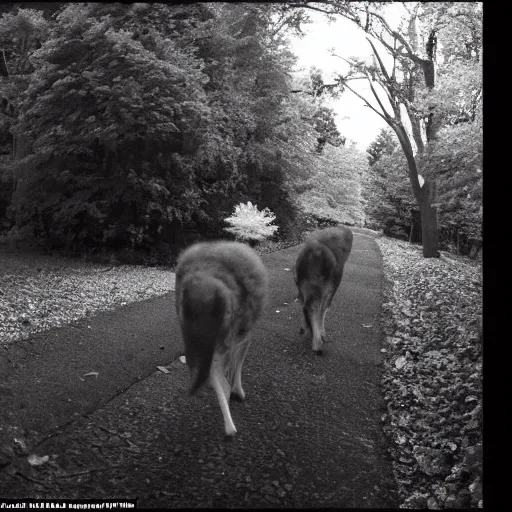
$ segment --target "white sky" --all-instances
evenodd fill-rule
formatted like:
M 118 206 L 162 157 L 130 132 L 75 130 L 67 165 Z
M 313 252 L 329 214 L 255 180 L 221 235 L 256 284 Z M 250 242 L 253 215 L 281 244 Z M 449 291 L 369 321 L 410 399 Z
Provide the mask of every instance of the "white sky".
M 348 65 L 341 59 L 330 56 L 329 48 L 334 48 L 336 53 L 345 58 L 353 56 L 368 59 L 373 55 L 371 48 L 360 29 L 351 22 L 339 16 L 330 25 L 322 13 L 309 10 L 308 13 L 313 23 L 304 26 L 305 36 L 301 39 L 293 38 L 291 42 L 291 48 L 298 58 L 297 68 L 304 68 L 308 71 L 311 66 L 321 69 L 325 84 L 329 82 L 333 72 L 345 73 L 348 69 Z M 359 149 L 364 151 L 386 124 L 377 114 L 363 104 L 362 100 L 347 89 L 339 99 L 327 102 L 329 107 L 333 108 L 336 114 L 336 124 L 341 134 L 356 142 Z M 376 102 L 366 82 L 362 80 L 350 81 L 350 86 L 376 106 Z M 396 4 L 391 6 L 391 10 L 386 13 L 386 19 L 390 25 L 398 24 L 399 12 L 395 8 Z

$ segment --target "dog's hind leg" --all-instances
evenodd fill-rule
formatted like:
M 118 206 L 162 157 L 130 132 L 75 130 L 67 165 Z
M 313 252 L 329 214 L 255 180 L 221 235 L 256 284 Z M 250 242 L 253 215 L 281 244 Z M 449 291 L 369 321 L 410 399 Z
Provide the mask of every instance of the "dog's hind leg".
M 305 308 L 302 304 L 302 313 L 301 326 L 299 330 L 300 335 L 301 334 L 307 334 L 312 337 L 312 332 L 311 319 L 309 318 L 309 314 L 307 308 Z
M 232 384 L 231 391 L 236 396 L 241 400 L 245 400 L 245 393 L 242 387 L 241 377 L 244 360 L 246 356 L 248 350 L 251 343 L 251 337 L 248 333 L 245 338 L 238 344 L 235 349 L 235 353 L 233 359 L 233 364 L 235 365 L 234 374 L 234 380 Z
M 329 308 L 327 307 L 326 307 L 323 314 L 322 321 L 321 337 L 324 342 L 328 341 L 326 336 L 325 325 L 325 319 L 327 312 Z
M 332 288 L 328 288 L 326 295 L 322 298 L 322 309 L 321 332 L 321 337 L 324 342 L 328 341 L 327 340 L 325 326 L 325 320 L 327 312 L 331 304 L 333 295 L 334 295 Z
M 219 360 L 215 354 L 210 373 L 210 382 L 215 391 L 221 410 L 223 416 L 226 436 L 233 437 L 236 433 L 236 429 L 232 419 L 229 407 L 230 388 L 231 387 L 224 373 L 224 364 L 223 357 Z
M 324 309 L 323 313 L 322 322 L 322 329 L 321 333 L 323 341 L 327 341 L 325 327 L 325 320 L 327 312 L 331 305 L 334 296 L 340 284 L 342 276 L 343 270 L 339 274 L 335 275 L 333 282 L 329 289 L 328 293 L 323 304 Z

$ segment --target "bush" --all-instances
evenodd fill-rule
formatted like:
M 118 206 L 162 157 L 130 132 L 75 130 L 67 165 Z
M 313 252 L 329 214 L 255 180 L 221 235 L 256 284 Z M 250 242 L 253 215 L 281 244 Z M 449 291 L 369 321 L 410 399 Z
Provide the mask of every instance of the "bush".
M 253 205 L 250 201 L 246 204 L 241 203 L 235 207 L 234 214 L 224 220 L 232 226 L 224 228 L 225 230 L 235 235 L 236 239 L 251 241 L 260 241 L 270 237 L 275 233 L 278 227 L 270 224 L 275 220 L 275 216 L 267 207 L 259 212 L 257 205 Z

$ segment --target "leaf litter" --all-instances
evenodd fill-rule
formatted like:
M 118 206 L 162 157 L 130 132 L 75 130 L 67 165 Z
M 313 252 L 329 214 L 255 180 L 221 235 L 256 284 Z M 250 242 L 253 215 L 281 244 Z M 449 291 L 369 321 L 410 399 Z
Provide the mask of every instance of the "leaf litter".
M 111 310 L 126 304 L 166 294 L 174 290 L 175 284 L 175 275 L 170 269 L 166 269 L 131 265 L 110 266 L 90 263 L 64 258 L 34 254 L 24 255 L 9 252 L 0 247 L 0 347 L 6 347 L 16 340 L 29 338 L 36 333 L 67 324 L 106 310 Z
M 420 246 L 379 236 L 377 241 L 383 256 L 385 277 L 387 282 L 382 316 L 385 335 L 383 381 L 387 412 L 382 418 L 384 429 L 391 441 L 391 458 L 401 500 L 400 508 L 482 508 L 482 279 L 481 266 L 468 259 L 445 254 L 440 258 L 423 258 Z

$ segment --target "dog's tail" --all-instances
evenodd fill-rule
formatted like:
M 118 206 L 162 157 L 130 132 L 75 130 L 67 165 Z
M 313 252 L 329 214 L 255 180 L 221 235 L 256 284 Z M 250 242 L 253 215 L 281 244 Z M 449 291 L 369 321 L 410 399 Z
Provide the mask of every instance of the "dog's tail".
M 211 276 L 202 274 L 194 274 L 183 283 L 180 308 L 181 312 L 180 318 L 185 344 L 185 352 L 186 360 L 191 372 L 189 395 L 193 395 L 198 391 L 208 378 L 215 350 L 218 343 L 222 344 L 226 331 L 225 325 L 228 306 L 224 285 L 218 280 Z

